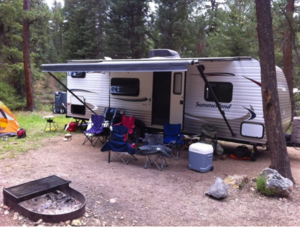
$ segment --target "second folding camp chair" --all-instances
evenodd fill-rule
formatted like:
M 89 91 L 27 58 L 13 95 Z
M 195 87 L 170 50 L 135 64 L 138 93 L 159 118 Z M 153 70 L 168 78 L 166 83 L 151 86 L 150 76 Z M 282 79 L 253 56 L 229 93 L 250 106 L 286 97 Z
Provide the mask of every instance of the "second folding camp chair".
M 164 127 L 164 139 L 163 143 L 167 146 L 172 149 L 172 152 L 171 154 L 173 158 L 178 159 L 180 155 L 180 146 L 181 148 L 184 144 L 184 137 L 181 133 L 181 124 L 166 124 L 165 122 Z M 175 152 L 173 152 L 174 148 L 175 150 Z
M 149 167 L 149 166 L 153 164 L 154 165 L 161 171 L 163 170 L 163 168 L 168 166 L 168 165 L 165 158 L 167 157 L 171 157 L 170 152 L 171 154 L 171 149 L 167 147 L 164 145 L 146 145 L 138 148 L 136 154 L 138 155 L 145 156 L 145 162 L 144 167 L 145 169 Z M 159 162 L 160 160 L 160 164 Z
M 163 145 L 164 137 L 164 135 L 162 134 L 153 134 L 145 133 L 145 138 L 143 140 L 144 144 L 147 145 Z
M 135 150 L 134 146 L 128 143 L 128 131 L 127 127 L 120 125 L 111 126 L 110 140 L 109 140 L 105 143 L 101 149 L 102 152 L 109 151 L 108 159 L 108 163 L 118 158 L 126 164 L 128 164 L 129 161 L 132 156 L 135 160 L 136 160 L 135 156 L 134 158 Z M 113 152 L 113 154 L 111 157 L 111 152 Z
M 143 140 L 145 145 L 138 148 L 136 154 L 138 155 L 145 156 L 145 160 L 144 167 L 145 169 L 149 167 L 151 165 L 155 165 L 162 172 L 163 168 L 168 166 L 166 159 L 166 157 L 171 157 L 171 149 L 163 145 L 163 137 L 165 137 L 161 134 L 151 134 L 145 133 L 145 139 Z
M 104 119 L 103 115 L 99 115 L 93 114 L 91 117 L 91 121 L 89 121 L 87 128 L 87 130 L 83 132 L 86 137 L 83 143 L 84 144 L 88 141 L 94 146 L 96 145 L 99 140 L 102 144 L 103 143 L 106 141 L 106 135 L 103 134 L 103 125 Z

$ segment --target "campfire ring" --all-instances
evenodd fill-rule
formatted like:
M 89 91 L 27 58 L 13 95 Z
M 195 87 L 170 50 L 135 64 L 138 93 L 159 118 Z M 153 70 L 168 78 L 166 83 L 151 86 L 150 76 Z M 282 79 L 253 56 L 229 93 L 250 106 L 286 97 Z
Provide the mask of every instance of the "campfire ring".
M 86 200 L 83 194 L 69 187 L 69 183 L 72 181 L 67 181 L 54 175 L 48 177 L 36 180 L 19 185 L 8 188 L 3 188 L 3 196 L 4 204 L 20 214 L 28 218 L 33 221 L 37 221 L 41 219 L 45 222 L 54 223 L 63 222 L 68 220 L 72 220 L 80 217 L 84 215 L 85 211 Z M 38 196 L 58 190 L 75 199 L 79 201 L 81 204 L 79 208 L 73 211 L 65 213 L 59 214 L 43 214 L 32 211 L 20 205 L 20 203 Z

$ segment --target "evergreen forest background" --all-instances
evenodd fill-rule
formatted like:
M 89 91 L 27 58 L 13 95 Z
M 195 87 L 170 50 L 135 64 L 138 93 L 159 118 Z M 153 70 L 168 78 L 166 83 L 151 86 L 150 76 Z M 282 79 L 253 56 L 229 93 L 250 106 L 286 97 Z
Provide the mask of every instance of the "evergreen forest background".
M 22 40 L 22 18 L 25 16 L 30 19 L 30 51 L 34 93 L 37 109 L 42 109 L 50 102 L 54 102 L 54 90 L 64 90 L 53 82 L 49 75 L 41 72 L 41 64 L 65 62 L 69 59 L 100 59 L 106 56 L 116 59 L 127 58 L 147 58 L 150 49 L 165 48 L 175 50 L 183 57 L 251 56 L 258 59 L 259 56 L 255 6 L 255 1 L 251 0 L 121 0 L 65 0 L 64 7 L 55 1 L 51 8 L 42 0 L 31 0 L 31 9 L 28 13 L 23 11 L 23 0 L 0 0 L 0 100 L 13 110 L 22 110 L 26 105 L 26 93 L 23 63 Z M 300 0 L 295 0 L 295 8 L 293 16 L 293 20 L 289 20 L 285 8 L 288 0 L 272 0 L 272 11 L 276 64 L 284 70 L 283 51 L 287 30 L 293 37 L 293 69 L 294 87 L 300 88 L 299 71 L 300 56 L 298 52 L 299 46 L 300 22 L 298 5 Z M 56 74 L 65 83 L 66 74 Z

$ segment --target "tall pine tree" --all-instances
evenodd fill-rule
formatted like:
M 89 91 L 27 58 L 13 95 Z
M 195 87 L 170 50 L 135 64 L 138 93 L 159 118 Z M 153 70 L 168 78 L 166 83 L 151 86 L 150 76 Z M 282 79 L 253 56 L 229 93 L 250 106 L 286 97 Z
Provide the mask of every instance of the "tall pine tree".
M 157 36 L 155 42 L 155 48 L 165 48 L 172 49 L 181 53 L 185 53 L 187 51 L 187 47 L 191 42 L 190 38 L 195 35 L 193 29 L 195 28 L 191 24 L 193 17 L 193 13 L 196 5 L 194 0 L 154 0 L 157 5 L 157 12 L 156 24 Z M 196 42 L 194 48 L 196 51 Z
M 31 0 L 31 10 L 26 10 L 26 14 L 23 10 L 23 0 L 3 0 L 0 4 L 0 54 L 0 100 L 4 101 L 12 109 L 24 108 L 24 98 L 26 94 L 25 79 L 24 75 L 22 45 L 22 18 L 26 19 L 30 28 L 30 34 L 28 34 L 28 42 L 26 45 L 30 46 L 30 52 L 31 62 L 30 67 L 33 74 L 33 82 L 40 75 L 35 69 L 45 60 L 44 51 L 44 43 L 47 43 L 46 31 L 48 20 L 48 9 L 46 4 L 41 0 Z
M 0 14 L 0 80 L 0 100 L 2 101 L 12 109 L 18 108 L 23 99 L 24 93 L 22 85 L 24 86 L 24 81 L 22 59 L 22 24 L 23 4 L 22 0 L 5 0 L 1 1 Z M 17 94 L 20 93 L 21 97 Z
M 57 62 L 61 62 L 64 61 L 63 57 L 64 49 L 63 51 L 64 46 L 63 41 L 63 27 L 66 21 L 63 13 L 63 9 L 61 5 L 62 4 L 55 1 L 54 1 L 53 5 L 51 8 L 51 18 L 48 22 L 47 29 L 48 27 L 48 34 L 49 34 L 48 38 L 49 40 L 45 46 L 47 57 L 47 62 L 53 63 Z
M 105 55 L 114 58 L 139 58 L 146 57 L 149 50 L 149 40 L 148 42 L 149 34 L 148 36 L 149 29 L 147 26 L 147 16 L 149 12 L 149 0 L 111 0 L 109 5 L 108 16 L 108 21 L 105 27 L 105 48 L 106 46 Z
M 207 32 L 208 32 L 207 43 L 207 49 L 205 53 L 208 56 L 243 56 L 247 55 L 255 57 L 258 57 L 258 48 L 257 35 L 255 23 L 256 23 L 255 12 L 255 6 L 253 0 L 226 0 L 223 8 L 219 8 L 217 12 L 215 11 L 210 11 L 211 15 L 214 19 L 210 21 Z
M 64 8 L 66 17 L 65 30 L 63 44 L 64 42 L 64 53 L 66 59 L 93 59 L 98 58 L 102 56 L 101 46 L 102 28 L 104 17 L 102 16 L 106 9 L 105 2 L 104 0 L 65 0 L 65 8 Z

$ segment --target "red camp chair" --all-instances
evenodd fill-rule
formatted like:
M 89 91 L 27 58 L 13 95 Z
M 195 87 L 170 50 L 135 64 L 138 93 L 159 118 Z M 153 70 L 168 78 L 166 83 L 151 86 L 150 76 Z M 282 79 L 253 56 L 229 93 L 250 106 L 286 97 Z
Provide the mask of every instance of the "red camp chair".
M 128 134 L 130 135 L 134 132 L 135 122 L 135 117 L 133 116 L 127 116 L 123 115 L 122 118 L 122 122 L 114 125 L 122 125 L 127 127 L 128 129 Z

